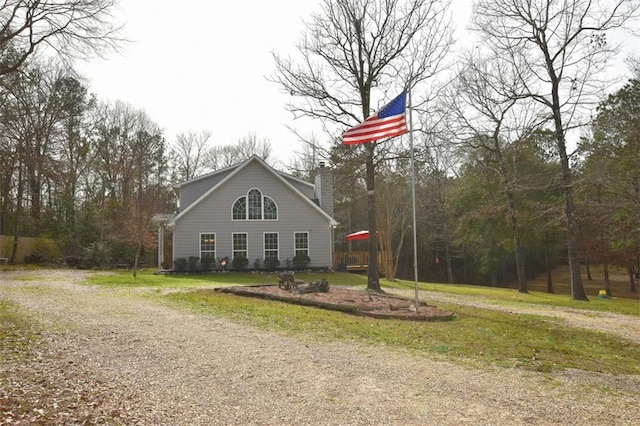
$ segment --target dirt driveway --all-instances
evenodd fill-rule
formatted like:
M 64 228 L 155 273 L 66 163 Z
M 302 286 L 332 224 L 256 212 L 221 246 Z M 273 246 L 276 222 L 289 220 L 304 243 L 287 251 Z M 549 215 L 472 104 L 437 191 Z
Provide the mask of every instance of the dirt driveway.
M 431 424 L 436 425 L 575 424 L 630 425 L 637 421 L 640 378 L 570 371 L 547 374 L 492 367 L 475 368 L 454 363 L 436 361 L 397 350 L 346 343 L 325 343 L 267 332 L 215 317 L 192 314 L 165 306 L 123 289 L 109 289 L 79 285 L 86 273 L 76 271 L 31 272 L 9 272 L 0 274 L 0 300 L 11 301 L 32 314 L 43 325 L 46 345 L 21 362 L 10 357 L 0 360 L 0 424 L 61 424 L 100 423 L 150 425 L 164 424 L 179 425 L 396 425 Z M 27 414 L 20 410 L 21 404 L 31 406 Z

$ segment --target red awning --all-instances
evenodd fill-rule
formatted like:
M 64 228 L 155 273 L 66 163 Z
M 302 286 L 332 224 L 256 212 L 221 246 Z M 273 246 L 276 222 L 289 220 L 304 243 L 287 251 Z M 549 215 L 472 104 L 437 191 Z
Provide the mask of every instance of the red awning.
M 369 237 L 369 231 L 367 230 L 364 230 L 349 234 L 345 236 L 345 240 L 367 240 Z

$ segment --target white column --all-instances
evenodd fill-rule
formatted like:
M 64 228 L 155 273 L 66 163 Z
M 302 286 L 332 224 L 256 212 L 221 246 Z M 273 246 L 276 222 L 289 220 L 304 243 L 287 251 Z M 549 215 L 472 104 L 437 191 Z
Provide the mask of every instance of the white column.
M 158 229 L 158 270 L 162 269 L 162 263 L 164 259 L 164 228 L 161 224 Z

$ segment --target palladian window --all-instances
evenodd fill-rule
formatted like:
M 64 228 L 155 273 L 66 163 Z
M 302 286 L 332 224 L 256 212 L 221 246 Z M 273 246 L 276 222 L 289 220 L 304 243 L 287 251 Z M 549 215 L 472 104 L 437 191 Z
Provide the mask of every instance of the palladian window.
M 274 200 L 269 197 L 263 195 L 259 189 L 253 188 L 248 192 L 246 196 L 239 197 L 234 203 L 232 207 L 232 220 L 277 220 L 278 218 L 277 206 Z

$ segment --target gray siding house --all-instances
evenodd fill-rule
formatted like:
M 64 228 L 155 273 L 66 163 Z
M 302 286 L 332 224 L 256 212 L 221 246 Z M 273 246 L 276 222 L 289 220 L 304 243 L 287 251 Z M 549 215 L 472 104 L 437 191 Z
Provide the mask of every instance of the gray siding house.
M 228 258 L 230 264 L 235 257 L 242 256 L 248 258 L 250 268 L 257 258 L 262 264 L 266 258 L 277 258 L 283 267 L 297 255 L 306 254 L 310 259 L 309 267 L 332 267 L 333 228 L 338 224 L 333 218 L 333 194 L 331 170 L 321 165 L 314 185 L 273 169 L 256 155 L 239 164 L 175 185 L 179 195 L 179 211 L 167 224 L 173 231 L 173 259 L 193 257 L 213 257 L 218 265 L 221 258 Z

